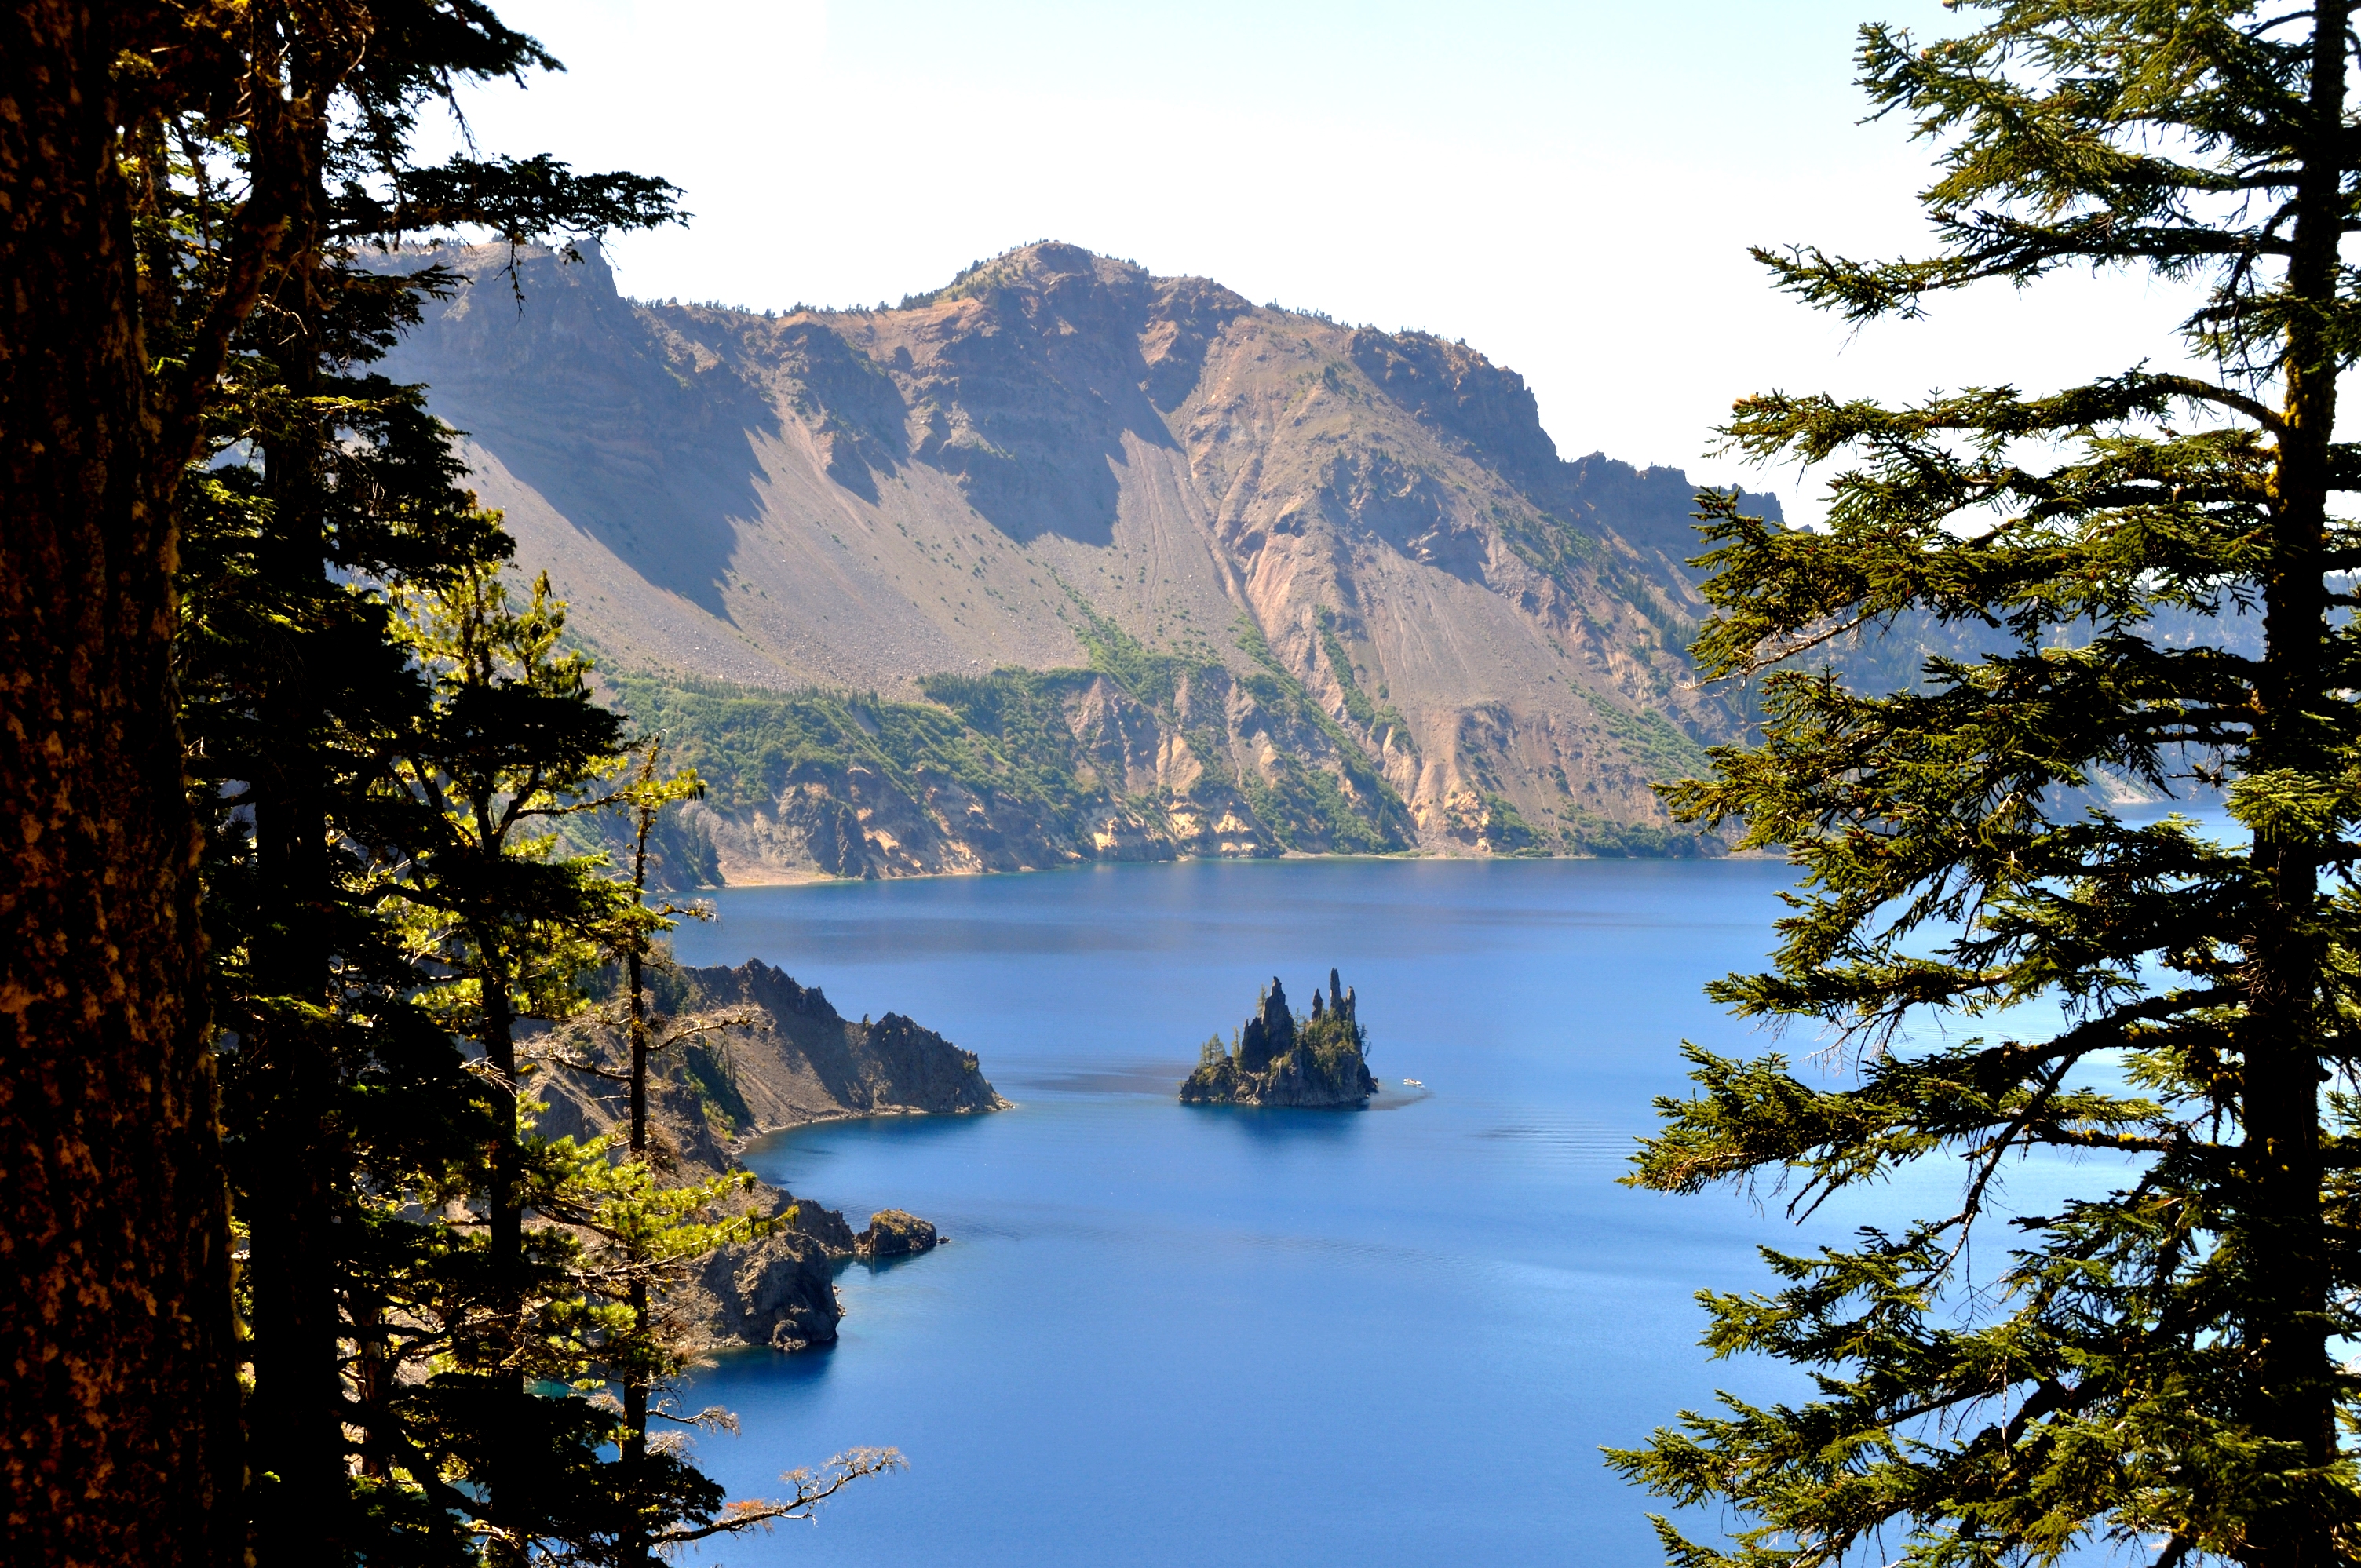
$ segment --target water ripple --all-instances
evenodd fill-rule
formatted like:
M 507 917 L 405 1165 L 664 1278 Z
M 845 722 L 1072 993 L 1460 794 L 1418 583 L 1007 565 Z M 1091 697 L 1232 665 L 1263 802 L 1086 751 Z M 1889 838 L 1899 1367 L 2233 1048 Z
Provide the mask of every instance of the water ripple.
M 1621 1163 L 1631 1157 L 1638 1135 L 1629 1128 L 1578 1122 L 1558 1123 L 1532 1122 L 1478 1129 L 1468 1135 L 1478 1140 L 1506 1144 L 1529 1151 L 1542 1163 L 1571 1165 Z

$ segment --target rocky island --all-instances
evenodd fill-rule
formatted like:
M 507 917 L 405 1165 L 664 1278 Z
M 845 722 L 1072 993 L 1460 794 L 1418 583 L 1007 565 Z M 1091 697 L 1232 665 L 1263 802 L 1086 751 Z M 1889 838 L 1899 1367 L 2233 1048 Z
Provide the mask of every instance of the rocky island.
M 1378 1087 L 1365 1062 L 1366 1031 L 1356 1023 L 1356 997 L 1332 968 L 1325 1000 L 1315 982 L 1309 1018 L 1299 1022 L 1290 1012 L 1281 982 L 1275 977 L 1260 999 L 1257 1014 L 1247 1019 L 1227 1047 L 1217 1036 L 1206 1042 L 1200 1063 L 1180 1090 L 1182 1102 L 1313 1108 L 1359 1107 Z

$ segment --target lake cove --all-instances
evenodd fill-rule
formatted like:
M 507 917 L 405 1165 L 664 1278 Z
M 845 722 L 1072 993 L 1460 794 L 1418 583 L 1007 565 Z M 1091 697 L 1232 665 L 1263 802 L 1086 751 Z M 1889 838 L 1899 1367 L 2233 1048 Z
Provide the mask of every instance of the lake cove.
M 903 1012 L 972 1052 L 1015 1110 L 982 1115 L 831 1123 L 773 1136 L 746 1156 L 760 1175 L 862 1220 L 891 1206 L 935 1222 L 952 1244 L 923 1258 L 846 1269 L 840 1343 L 828 1352 L 737 1354 L 697 1375 L 681 1403 L 733 1408 L 743 1434 L 700 1438 L 698 1460 L 737 1497 L 770 1491 L 778 1472 L 861 1443 L 899 1446 L 911 1469 L 855 1486 L 808 1524 L 730 1543 L 713 1558 L 741 1564 L 1204 1564 L 1660 1563 L 1642 1497 L 1613 1480 L 1598 1457 L 1728 1387 L 1756 1394 L 1800 1391 L 1774 1368 L 1707 1361 L 1694 1291 L 1759 1283 L 1758 1243 L 1794 1247 L 1810 1238 L 1729 1194 L 1674 1200 L 1614 1185 L 1654 1096 L 1682 1091 L 1681 1038 L 1730 1052 L 1770 1046 L 1700 996 L 1708 978 L 1762 960 L 1791 870 L 1776 861 L 1316 861 L 1123 866 L 1027 875 L 720 891 L 717 921 L 675 934 L 684 962 L 774 962 L 847 1014 Z M 1274 973 L 1307 992 L 1334 964 L 1354 981 L 1379 1093 L 1359 1113 L 1179 1105 L 1174 1097 L 1209 1033 L 1226 1032 Z

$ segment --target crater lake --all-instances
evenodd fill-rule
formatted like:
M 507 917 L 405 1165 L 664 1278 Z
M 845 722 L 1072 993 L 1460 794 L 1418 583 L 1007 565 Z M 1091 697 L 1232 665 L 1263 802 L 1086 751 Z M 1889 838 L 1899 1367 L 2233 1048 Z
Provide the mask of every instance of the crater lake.
M 809 1522 L 713 1547 L 705 1562 L 818 1564 L 1203 1564 L 1659 1563 L 1647 1498 L 1609 1475 L 1599 1457 L 1726 1388 L 1793 1395 L 1793 1371 L 1707 1358 L 1695 1291 L 1762 1284 L 1757 1245 L 1800 1245 L 1781 1212 L 1727 1194 L 1672 1199 L 1616 1185 L 1657 1096 L 1683 1092 L 1682 1038 L 1734 1052 L 1772 1045 L 1702 997 L 1708 978 L 1762 964 L 1792 869 L 1771 860 L 1190 862 L 1006 876 L 720 890 L 712 923 L 685 924 L 673 939 L 685 963 L 774 962 L 852 1015 L 902 1012 L 973 1052 L 1013 1109 L 991 1114 L 825 1123 L 758 1140 L 745 1160 L 765 1179 L 864 1221 L 889 1205 L 931 1219 L 951 1242 L 928 1256 L 843 1270 L 841 1341 L 825 1351 L 734 1353 L 692 1374 L 678 1403 L 734 1409 L 741 1431 L 697 1438 L 698 1462 L 739 1497 L 775 1494 L 778 1473 L 859 1444 L 899 1447 L 908 1470 L 855 1484 Z M 1209 1035 L 1228 1037 L 1276 975 L 1301 1013 L 1333 965 L 1356 991 L 1381 1094 L 1359 1113 L 1182 1107 L 1174 1095 Z

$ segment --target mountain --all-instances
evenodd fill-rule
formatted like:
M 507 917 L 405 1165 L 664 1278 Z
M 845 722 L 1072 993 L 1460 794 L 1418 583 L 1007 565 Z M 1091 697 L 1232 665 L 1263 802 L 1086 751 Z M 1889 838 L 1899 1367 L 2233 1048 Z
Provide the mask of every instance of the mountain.
M 727 880 L 1015 867 L 1098 857 L 1415 849 L 1442 852 L 1683 849 L 1647 789 L 1741 728 L 1726 701 L 1694 685 L 1682 651 L 1704 609 L 1686 571 L 1693 488 L 1680 471 L 1559 455 L 1521 378 L 1461 344 L 1254 304 L 1224 287 L 1045 242 L 973 266 L 939 291 L 873 311 L 763 313 L 621 298 L 603 257 L 494 247 L 434 254 L 470 281 L 429 313 L 388 366 L 463 432 L 482 500 L 504 510 L 524 566 L 547 569 L 625 705 L 719 784 L 678 859 Z

